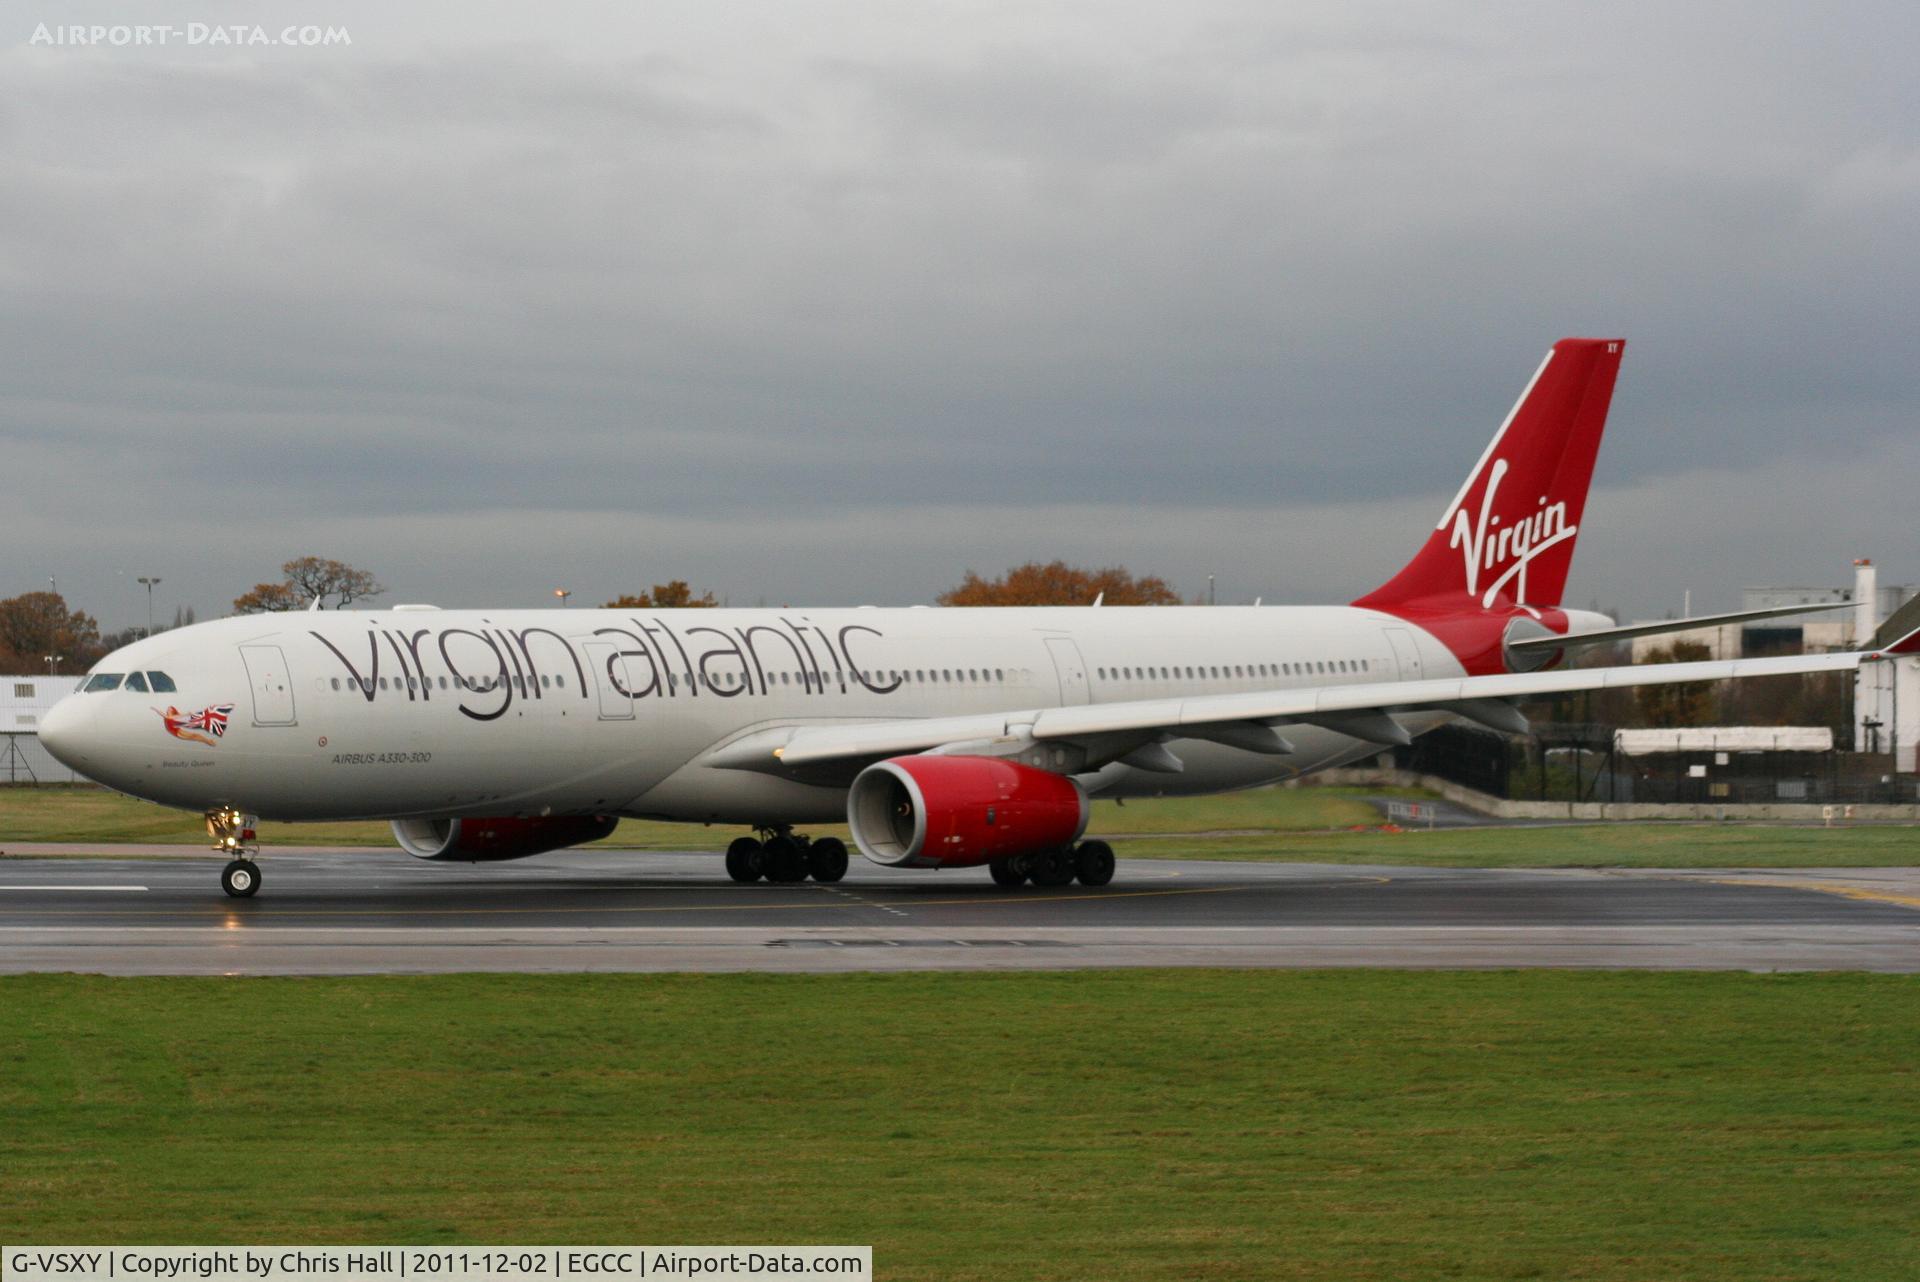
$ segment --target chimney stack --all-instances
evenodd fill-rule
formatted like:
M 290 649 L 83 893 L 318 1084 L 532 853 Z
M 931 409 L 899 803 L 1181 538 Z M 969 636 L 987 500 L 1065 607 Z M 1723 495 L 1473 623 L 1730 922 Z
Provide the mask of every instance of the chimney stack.
M 1854 561 L 1855 571 L 1854 600 L 1855 604 L 1854 644 L 1855 648 L 1864 648 L 1869 645 L 1878 626 L 1876 569 L 1869 558 L 1861 558 Z

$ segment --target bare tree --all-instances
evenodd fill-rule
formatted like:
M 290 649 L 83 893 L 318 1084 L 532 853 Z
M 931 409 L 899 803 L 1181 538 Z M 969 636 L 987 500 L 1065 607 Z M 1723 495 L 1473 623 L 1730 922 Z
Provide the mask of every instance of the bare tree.
M 276 584 L 261 583 L 233 601 L 234 610 L 241 614 L 305 609 L 318 600 L 324 609 L 330 597 L 334 608 L 343 608 L 357 599 L 376 597 L 386 590 L 371 573 L 336 560 L 306 555 L 287 562 L 282 566 L 284 581 Z

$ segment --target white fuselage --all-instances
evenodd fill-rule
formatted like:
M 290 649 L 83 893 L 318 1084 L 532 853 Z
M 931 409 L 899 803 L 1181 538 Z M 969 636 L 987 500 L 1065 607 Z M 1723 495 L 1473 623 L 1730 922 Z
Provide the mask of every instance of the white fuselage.
M 1388 614 L 1352 607 L 449 611 L 404 609 L 241 616 L 166 633 L 120 649 L 96 666 L 95 674 L 164 673 L 174 691 L 106 689 L 70 695 L 48 717 L 47 733 L 85 774 L 132 795 L 201 812 L 223 806 L 281 820 L 605 813 L 700 822 L 763 824 L 817 822 L 845 816 L 845 785 L 705 765 L 702 758 L 745 736 L 783 727 L 956 715 L 1233 692 L 1458 676 L 1462 666 L 1436 638 Z M 1213 792 L 1286 779 L 1380 750 L 1377 744 L 1301 724 L 1284 730 L 1295 751 L 1276 757 L 1191 739 L 1167 744 L 1186 768 L 1171 774 L 1116 763 L 1080 778 L 1092 795 L 1110 797 Z M 1416 733 L 1447 718 L 1430 712 L 1402 719 Z

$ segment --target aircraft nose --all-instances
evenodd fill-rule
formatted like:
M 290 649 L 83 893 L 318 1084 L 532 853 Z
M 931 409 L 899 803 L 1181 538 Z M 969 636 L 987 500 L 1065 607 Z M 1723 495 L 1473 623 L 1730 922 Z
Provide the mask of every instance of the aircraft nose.
M 45 715 L 38 728 L 38 737 L 41 744 L 55 759 L 72 769 L 82 770 L 86 762 L 88 750 L 84 728 L 86 715 L 77 705 L 76 696 L 68 696 L 55 704 Z

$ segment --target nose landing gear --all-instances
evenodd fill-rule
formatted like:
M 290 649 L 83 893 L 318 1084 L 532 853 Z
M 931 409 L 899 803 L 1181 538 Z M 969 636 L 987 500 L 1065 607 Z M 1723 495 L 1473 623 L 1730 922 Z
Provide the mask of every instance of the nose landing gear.
M 207 812 L 205 818 L 208 833 L 214 840 L 214 849 L 232 856 L 221 872 L 221 886 L 229 897 L 242 898 L 254 896 L 262 882 L 256 859 L 259 847 L 256 831 L 257 818 L 228 807 Z

